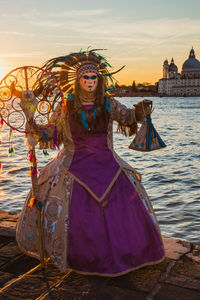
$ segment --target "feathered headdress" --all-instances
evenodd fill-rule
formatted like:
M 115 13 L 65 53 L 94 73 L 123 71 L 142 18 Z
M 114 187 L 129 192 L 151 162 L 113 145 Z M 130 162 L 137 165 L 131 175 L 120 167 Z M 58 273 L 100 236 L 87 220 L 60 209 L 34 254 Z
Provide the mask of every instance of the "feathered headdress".
M 91 50 L 83 51 L 72 53 L 68 55 L 55 58 L 49 60 L 43 67 L 47 71 L 51 72 L 57 80 L 62 90 L 63 94 L 72 93 L 74 89 L 74 84 L 78 76 L 79 69 L 83 66 L 90 64 L 94 65 L 98 73 L 99 74 L 110 79 L 113 84 L 113 80 L 112 75 L 118 72 L 124 68 L 124 66 L 118 70 L 113 72 L 109 72 L 108 68 L 112 68 L 112 66 L 108 63 L 107 59 L 95 51 L 102 50 L 107 50 L 105 49 L 93 49 Z

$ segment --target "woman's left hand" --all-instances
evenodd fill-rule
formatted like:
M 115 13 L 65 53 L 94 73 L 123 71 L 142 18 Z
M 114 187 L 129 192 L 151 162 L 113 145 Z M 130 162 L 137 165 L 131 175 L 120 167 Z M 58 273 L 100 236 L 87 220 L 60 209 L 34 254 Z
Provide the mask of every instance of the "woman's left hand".
M 37 100 L 32 90 L 26 90 L 22 92 L 22 96 L 21 99 L 20 106 L 22 109 L 26 117 L 27 121 L 31 120 L 32 121 L 33 121 L 34 115 L 37 108 L 38 101 Z

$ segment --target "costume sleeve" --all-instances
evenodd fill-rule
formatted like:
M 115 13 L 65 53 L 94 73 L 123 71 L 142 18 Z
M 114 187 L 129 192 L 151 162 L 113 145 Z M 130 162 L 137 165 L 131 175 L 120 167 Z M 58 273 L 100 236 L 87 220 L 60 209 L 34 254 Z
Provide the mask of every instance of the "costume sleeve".
M 133 109 L 128 108 L 124 105 L 120 103 L 120 102 L 113 98 L 111 98 L 110 100 L 111 112 L 110 110 L 111 117 L 113 120 L 118 122 L 126 126 L 130 126 L 134 123 L 136 122 L 135 111 L 135 107 L 131 108 Z
M 106 99 L 110 101 L 110 113 L 111 119 L 118 122 L 118 126 L 117 131 L 120 132 L 126 136 L 128 135 L 130 136 L 136 133 L 137 131 L 137 124 L 135 114 L 135 107 L 131 108 L 127 108 L 127 107 L 116 100 L 117 99 L 112 98 L 110 99 Z

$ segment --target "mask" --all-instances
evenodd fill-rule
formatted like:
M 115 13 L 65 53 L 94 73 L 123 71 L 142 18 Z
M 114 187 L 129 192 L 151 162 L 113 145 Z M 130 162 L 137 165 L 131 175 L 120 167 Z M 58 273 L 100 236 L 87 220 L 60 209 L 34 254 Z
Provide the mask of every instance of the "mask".
M 98 75 L 96 73 L 92 72 L 87 72 L 89 73 L 84 73 L 80 78 L 80 85 L 83 90 L 88 92 L 92 92 L 96 90 L 98 83 Z

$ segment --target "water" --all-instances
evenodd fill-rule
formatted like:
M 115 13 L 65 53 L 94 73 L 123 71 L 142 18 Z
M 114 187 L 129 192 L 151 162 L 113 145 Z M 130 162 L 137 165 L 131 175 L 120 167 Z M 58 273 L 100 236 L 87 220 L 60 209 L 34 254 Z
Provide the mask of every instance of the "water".
M 165 98 L 147 97 L 147 99 L 153 100 L 154 111 L 152 115 L 152 120 L 155 127 L 160 135 L 167 145 L 166 148 L 148 153 L 134 151 L 127 149 L 133 138 L 127 138 L 116 132 L 116 124 L 114 127 L 114 139 L 115 149 L 119 155 L 134 167 L 143 175 L 143 183 L 150 197 L 158 219 L 163 236 L 185 239 L 196 243 L 200 243 L 200 152 L 199 142 L 200 122 L 200 98 Z M 0 183 L 0 209 L 19 212 L 21 209 L 29 189 L 31 187 L 30 178 L 25 176 L 29 171 L 29 165 L 26 159 L 27 150 L 24 141 L 24 135 L 14 133 L 15 156 L 8 157 L 8 130 L 5 125 L 0 135 L 2 142 L 0 159 L 3 165 L 2 176 Z M 129 107 L 138 102 L 141 98 L 119 98 L 117 99 Z M 46 164 L 49 159 L 42 156 L 41 151 L 37 151 L 39 162 L 39 168 Z M 50 154 L 52 158 L 56 153 L 52 151 Z

